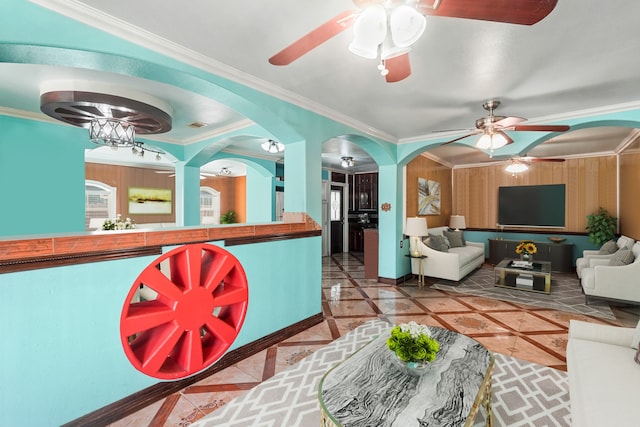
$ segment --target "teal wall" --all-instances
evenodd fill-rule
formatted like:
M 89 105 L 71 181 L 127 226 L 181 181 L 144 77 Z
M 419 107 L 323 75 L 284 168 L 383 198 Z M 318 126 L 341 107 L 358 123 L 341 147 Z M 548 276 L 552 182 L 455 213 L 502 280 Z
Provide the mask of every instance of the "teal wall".
M 0 426 L 58 426 L 153 384 L 159 381 L 135 370 L 126 358 L 121 345 L 119 332 L 120 316 L 127 295 L 138 274 L 153 261 L 155 257 L 136 258 L 53 268 L 16 273 L 0 274 L 0 336 L 3 342 L 2 361 L 0 365 L 0 394 L 3 398 Z M 243 327 L 232 348 L 236 348 L 321 312 L 320 289 L 321 266 L 320 237 L 314 237 L 225 248 L 238 258 L 246 273 L 249 286 L 249 301 L 247 314 Z M 284 265 L 288 268 L 273 268 Z
M 84 151 L 81 145 L 77 143 L 79 137 L 87 138 L 87 130 L 15 118 L 0 115 L 0 187 L 3 199 L 2 219 L 0 223 L 0 236 L 84 231 Z

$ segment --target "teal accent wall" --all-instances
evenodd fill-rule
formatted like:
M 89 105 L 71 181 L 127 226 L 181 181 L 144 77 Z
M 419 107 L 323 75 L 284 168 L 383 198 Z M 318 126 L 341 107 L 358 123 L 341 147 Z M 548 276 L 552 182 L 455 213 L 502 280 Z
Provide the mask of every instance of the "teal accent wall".
M 58 426 L 158 382 L 134 369 L 124 354 L 120 340 L 120 315 L 127 295 L 138 274 L 153 261 L 155 257 L 136 258 L 60 267 L 16 273 L 0 274 L 0 336 L 3 342 L 3 360 L 0 366 L 0 394 L 3 398 L 3 409 L 0 413 L 0 426 Z M 244 325 L 232 348 L 236 348 L 321 312 L 321 238 L 308 238 L 230 247 L 226 249 L 237 257 L 247 276 L 249 287 L 249 305 Z
M 85 178 L 84 149 L 78 138 L 83 138 L 88 141 L 87 131 L 83 129 L 4 116 L 0 116 L 0 187 L 3 199 L 2 220 L 0 224 L 0 236 L 15 236 L 29 234 L 77 232 L 84 231 L 84 182 Z
M 379 276 L 393 279 L 401 277 L 410 272 L 409 260 L 404 255 L 408 253 L 408 247 L 404 241 L 402 231 L 404 210 L 402 189 L 404 185 L 402 167 L 395 165 L 379 166 L 378 187 L 378 209 L 379 251 Z M 382 203 L 389 203 L 392 207 L 386 212 L 379 209 Z M 399 245 L 403 241 L 402 249 Z
M 246 223 L 259 223 L 270 222 L 273 220 L 274 210 L 273 204 L 275 195 L 273 187 L 273 177 L 271 174 L 265 175 L 252 168 L 247 168 L 246 181 Z

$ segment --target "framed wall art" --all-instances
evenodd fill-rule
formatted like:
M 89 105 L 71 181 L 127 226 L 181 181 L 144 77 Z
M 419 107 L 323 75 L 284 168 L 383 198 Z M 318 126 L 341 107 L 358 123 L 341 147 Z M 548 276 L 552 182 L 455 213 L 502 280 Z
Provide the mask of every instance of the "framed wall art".
M 418 215 L 440 215 L 441 205 L 440 182 L 429 180 L 424 178 L 418 178 Z
M 129 187 L 128 192 L 128 207 L 129 214 L 172 214 L 172 189 L 154 188 L 149 188 Z

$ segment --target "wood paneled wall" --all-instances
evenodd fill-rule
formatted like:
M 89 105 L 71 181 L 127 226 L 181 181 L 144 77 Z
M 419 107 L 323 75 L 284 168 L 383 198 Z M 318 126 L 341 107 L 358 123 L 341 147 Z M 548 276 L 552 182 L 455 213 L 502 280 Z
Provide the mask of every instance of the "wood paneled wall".
M 502 186 L 566 184 L 566 203 L 565 207 L 566 223 L 564 231 L 571 232 L 585 232 L 586 216 L 596 211 L 600 207 L 605 207 L 613 216 L 617 215 L 617 176 L 616 165 L 617 161 L 615 156 L 607 156 L 578 159 L 569 159 L 564 162 L 539 162 L 531 164 L 528 171 L 514 176 L 504 171 L 505 164 L 459 169 L 454 169 L 453 176 L 455 196 L 453 205 L 456 211 L 466 216 L 468 228 L 496 228 L 498 213 L 498 187 Z M 554 209 L 553 205 L 548 207 L 548 209 Z
M 620 212 L 619 216 L 620 220 L 620 232 L 625 235 L 640 241 L 640 197 L 638 196 L 640 187 L 640 150 L 637 149 L 632 151 L 628 150 L 620 156 Z
M 121 214 L 124 217 L 130 217 L 136 224 L 155 223 L 175 223 L 175 179 L 167 174 L 158 174 L 153 169 L 91 163 L 85 163 L 85 178 L 88 180 L 93 180 L 101 182 L 117 188 L 117 197 L 116 212 Z M 129 187 L 155 188 L 172 189 L 172 214 L 156 214 L 150 215 L 130 214 L 128 211 L 128 191 Z
M 434 227 L 448 225 L 449 219 L 452 213 L 452 193 L 451 180 L 452 174 L 451 169 L 423 156 L 418 156 L 407 165 L 406 172 L 406 204 L 405 211 L 407 217 L 420 216 L 427 218 L 428 227 Z M 439 182 L 441 191 L 441 211 L 440 215 L 418 215 L 418 178 L 423 178 Z
M 236 211 L 236 222 L 241 223 L 246 222 L 246 176 L 234 177 L 228 177 L 220 176 L 218 177 L 208 177 L 201 181 L 201 186 L 211 187 L 220 193 L 220 209 L 221 215 L 231 210 Z
M 136 224 L 155 223 L 175 223 L 175 178 L 167 174 L 158 174 L 152 169 L 92 163 L 85 163 L 85 179 L 102 182 L 117 188 L 117 203 L 116 212 L 125 217 L 130 217 Z M 173 196 L 172 214 L 166 215 L 136 215 L 128 213 L 128 187 L 161 188 L 171 188 Z M 246 223 L 246 177 L 209 177 L 200 181 L 200 186 L 209 186 L 220 192 L 221 215 L 232 209 L 236 212 L 236 219 L 238 223 Z
M 505 164 L 476 167 L 451 169 L 420 155 L 407 165 L 407 216 L 415 215 L 417 210 L 417 177 L 421 177 L 440 181 L 442 193 L 442 214 L 437 217 L 428 216 L 428 226 L 447 225 L 451 214 L 465 215 L 467 227 L 495 229 L 497 221 L 498 195 L 498 187 L 519 185 L 566 184 L 566 224 L 565 231 L 583 233 L 586 226 L 586 216 L 596 211 L 600 206 L 606 208 L 612 215 L 617 216 L 617 156 L 610 156 L 576 159 L 569 159 L 564 162 L 542 162 L 532 163 L 528 171 L 515 177 L 504 171 Z M 632 191 L 640 185 L 639 172 L 640 160 L 628 158 L 621 174 L 621 195 Z M 634 212 L 638 212 L 638 201 L 631 203 L 621 204 L 621 214 L 628 218 L 634 218 Z M 622 230 L 626 230 L 627 225 L 621 220 Z M 639 232 L 629 230 L 629 236 Z M 452 181 L 446 177 L 453 175 Z M 633 198 L 630 193 L 626 198 Z M 622 210 L 623 205 L 628 212 Z

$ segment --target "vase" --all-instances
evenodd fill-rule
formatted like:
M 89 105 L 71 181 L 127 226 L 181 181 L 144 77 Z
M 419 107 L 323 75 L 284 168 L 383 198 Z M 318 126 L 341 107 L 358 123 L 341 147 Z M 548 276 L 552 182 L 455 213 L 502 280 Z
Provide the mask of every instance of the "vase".
M 522 253 L 521 252 L 520 257 L 521 261 L 532 262 L 533 260 L 533 256 L 532 254 Z
M 398 367 L 405 373 L 412 376 L 421 376 L 425 374 L 430 370 L 431 364 L 430 362 L 422 361 L 424 362 L 417 361 L 419 362 L 411 361 L 405 361 L 401 360 L 398 356 L 394 354 L 394 357 L 392 357 Z

